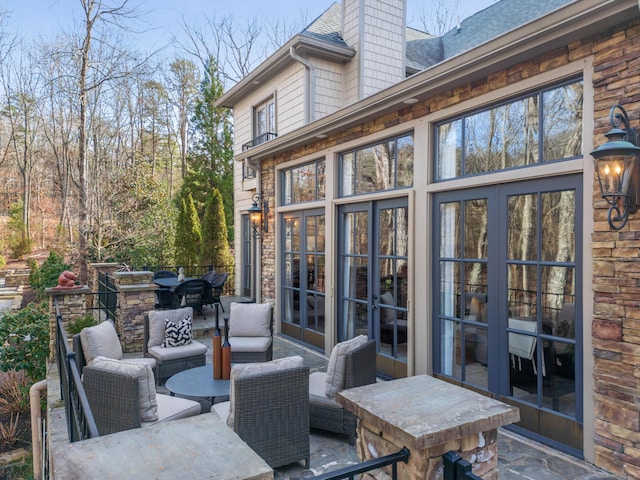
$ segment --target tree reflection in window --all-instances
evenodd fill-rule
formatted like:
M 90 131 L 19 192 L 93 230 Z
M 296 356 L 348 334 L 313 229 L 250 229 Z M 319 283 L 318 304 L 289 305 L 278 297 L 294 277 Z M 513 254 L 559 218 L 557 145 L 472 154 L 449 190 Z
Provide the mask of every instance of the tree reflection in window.
M 465 115 L 436 126 L 437 149 L 436 174 L 438 180 L 474 175 L 559 160 L 574 158 L 581 154 L 583 85 L 581 80 L 573 81 L 544 90 L 480 111 Z

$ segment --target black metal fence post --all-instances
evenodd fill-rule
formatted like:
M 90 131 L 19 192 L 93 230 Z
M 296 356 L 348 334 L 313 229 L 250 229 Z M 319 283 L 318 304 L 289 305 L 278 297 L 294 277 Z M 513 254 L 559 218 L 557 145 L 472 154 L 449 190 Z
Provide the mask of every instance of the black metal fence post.
M 444 480 L 481 480 L 480 477 L 472 473 L 472 464 L 465 460 L 455 451 L 449 451 L 443 455 Z

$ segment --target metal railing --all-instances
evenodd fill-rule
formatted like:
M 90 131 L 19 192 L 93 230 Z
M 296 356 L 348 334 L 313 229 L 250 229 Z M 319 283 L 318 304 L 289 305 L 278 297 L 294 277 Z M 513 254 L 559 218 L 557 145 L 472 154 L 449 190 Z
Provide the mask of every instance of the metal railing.
M 472 473 L 472 464 L 462 458 L 457 452 L 449 451 L 443 455 L 444 480 L 481 480 L 480 477 Z
M 267 132 L 256 137 L 249 142 L 242 145 L 242 151 L 245 151 L 253 147 L 261 144 L 273 139 L 277 138 L 277 133 L 271 132 Z
M 317 476 L 311 478 L 315 480 L 335 480 L 348 479 L 353 480 L 357 475 L 391 465 L 392 469 L 391 480 L 397 480 L 398 476 L 397 467 L 398 462 L 402 462 L 406 464 L 411 453 L 407 447 L 403 447 L 399 452 L 375 459 L 370 460 L 354 465 L 340 469 Z
M 53 298 L 56 314 L 56 357 L 60 380 L 60 387 L 61 397 L 64 402 L 69 440 L 73 442 L 100 436 L 82 383 L 74 352 L 69 351 L 69 343 L 57 302 L 57 297 Z
M 98 271 L 98 308 L 106 313 L 107 318 L 115 322 L 115 315 L 117 306 L 118 296 L 117 290 L 114 285 L 110 276 L 106 272 Z

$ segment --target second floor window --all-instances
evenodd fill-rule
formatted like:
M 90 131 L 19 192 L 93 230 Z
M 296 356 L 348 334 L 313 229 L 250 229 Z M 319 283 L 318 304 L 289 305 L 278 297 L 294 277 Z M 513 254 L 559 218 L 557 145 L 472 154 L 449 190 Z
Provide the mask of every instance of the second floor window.
M 254 112 L 254 146 L 265 142 L 276 137 L 276 116 L 275 99 L 272 97 L 263 103 L 255 107 Z

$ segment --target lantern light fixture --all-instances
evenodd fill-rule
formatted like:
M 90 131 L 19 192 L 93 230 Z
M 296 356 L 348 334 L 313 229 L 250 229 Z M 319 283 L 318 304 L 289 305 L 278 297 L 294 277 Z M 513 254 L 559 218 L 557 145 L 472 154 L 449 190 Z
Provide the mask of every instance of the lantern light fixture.
M 608 140 L 605 144 L 599 146 L 591 152 L 595 162 L 595 167 L 602 196 L 610 206 L 608 212 L 608 221 L 611 228 L 615 230 L 621 230 L 626 224 L 630 213 L 634 213 L 638 210 L 640 198 L 639 168 L 637 164 L 640 153 L 640 147 L 638 147 L 638 132 L 631 128 L 627 113 L 621 105 L 617 104 L 610 109 L 610 122 L 613 128 L 605 134 Z
M 267 198 L 258 192 L 252 195 L 252 204 L 248 211 L 250 223 L 252 227 L 254 238 L 261 238 L 263 233 L 268 233 L 268 216 L 269 210 Z

